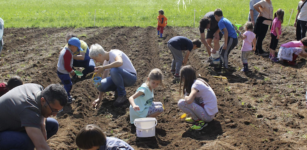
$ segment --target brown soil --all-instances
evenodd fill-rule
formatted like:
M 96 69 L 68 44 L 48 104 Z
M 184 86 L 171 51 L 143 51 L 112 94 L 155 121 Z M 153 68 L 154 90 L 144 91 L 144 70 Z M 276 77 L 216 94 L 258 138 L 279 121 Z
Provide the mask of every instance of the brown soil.
M 182 113 L 177 106 L 179 84 L 172 84 L 172 77 L 169 71 L 172 57 L 167 47 L 167 41 L 174 36 L 181 35 L 191 38 L 199 38 L 198 29 L 192 28 L 166 27 L 163 40 L 158 38 L 154 27 L 141 28 L 137 27 L 117 27 L 113 28 L 92 28 L 74 29 L 70 28 L 16 29 L 5 29 L 5 44 L 4 49 L 1 54 L 0 72 L 2 80 L 6 80 L 11 76 L 16 74 L 20 76 L 27 82 L 39 83 L 46 86 L 52 83 L 61 83 L 56 74 L 56 66 L 60 49 L 65 43 L 65 36 L 67 32 L 74 32 L 89 44 L 99 43 L 107 50 L 116 48 L 124 51 L 131 59 L 138 73 L 138 82 L 132 87 L 127 88 L 127 96 L 132 95 L 145 79 L 152 68 L 161 68 L 165 74 L 164 88 L 160 87 L 155 92 L 155 101 L 161 101 L 165 106 L 165 112 L 157 118 L 156 137 L 150 138 L 137 138 L 129 122 L 128 106 L 117 108 L 112 106 L 114 95 L 110 91 L 97 111 L 91 107 L 91 102 L 97 98 L 98 92 L 92 83 L 89 74 L 88 79 L 75 83 L 72 90 L 72 94 L 76 100 L 70 105 L 65 107 L 63 112 L 57 116 L 60 126 L 59 132 L 47 141 L 53 149 L 77 149 L 74 142 L 77 132 L 87 124 L 97 124 L 104 130 L 106 135 L 117 137 L 124 140 L 136 149 L 306 149 L 307 132 L 303 129 L 307 128 L 307 122 L 305 118 L 306 108 L 304 95 L 305 91 L 306 60 L 299 58 L 298 65 L 294 67 L 287 66 L 277 63 L 273 63 L 267 58 L 254 55 L 250 55 L 249 64 L 252 72 L 246 74 L 238 70 L 242 67 L 240 56 L 241 39 L 236 49 L 232 51 L 229 58 L 234 71 L 226 72 L 209 67 L 206 62 L 208 57 L 203 47 L 191 54 L 188 64 L 196 68 L 198 75 L 207 80 L 217 95 L 219 111 L 214 121 L 210 122 L 208 126 L 200 131 L 189 131 L 190 124 L 182 122 L 179 118 Z M 280 44 L 295 39 L 294 28 L 285 28 Z M 264 49 L 268 47 L 270 40 L 269 35 L 264 42 Z M 216 75 L 226 76 L 228 80 L 212 77 Z

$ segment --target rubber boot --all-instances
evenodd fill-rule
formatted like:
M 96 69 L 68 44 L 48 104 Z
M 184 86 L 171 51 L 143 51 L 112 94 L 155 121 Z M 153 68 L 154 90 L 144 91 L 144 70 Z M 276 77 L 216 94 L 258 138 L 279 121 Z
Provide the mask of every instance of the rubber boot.
M 160 35 L 160 38 L 162 38 L 162 32 Z
M 159 36 L 160 33 L 158 29 L 157 33 Z

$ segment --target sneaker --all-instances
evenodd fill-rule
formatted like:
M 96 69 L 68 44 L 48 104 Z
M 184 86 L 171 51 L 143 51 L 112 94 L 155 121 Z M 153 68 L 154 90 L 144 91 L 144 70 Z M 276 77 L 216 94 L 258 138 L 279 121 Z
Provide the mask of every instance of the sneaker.
M 279 61 L 276 57 L 272 57 L 271 60 L 273 62 L 278 62 Z
M 188 123 L 195 123 L 195 122 L 192 117 L 188 117 L 184 120 Z
M 127 103 L 127 99 L 125 94 L 124 96 L 118 96 L 113 104 L 115 107 L 119 106 L 125 103 L 126 101 Z
M 211 63 L 212 62 L 212 58 L 211 55 L 207 61 L 207 63 Z
M 197 123 L 190 128 L 193 130 L 201 130 L 209 124 L 203 121 L 197 121 L 199 122 L 195 122 Z
M 73 97 L 69 97 L 67 103 L 67 104 L 71 104 L 75 99 Z

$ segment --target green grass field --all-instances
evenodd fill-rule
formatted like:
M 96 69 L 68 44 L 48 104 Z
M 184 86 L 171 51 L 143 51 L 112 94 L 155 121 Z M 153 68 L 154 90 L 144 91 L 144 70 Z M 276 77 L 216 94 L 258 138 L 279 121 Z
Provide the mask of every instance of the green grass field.
M 2 0 L 0 3 L 0 17 L 4 19 L 5 23 L 5 27 L 81 27 L 104 26 L 139 26 L 143 27 L 150 26 L 156 26 L 156 18 L 158 15 L 158 10 L 163 9 L 168 20 L 168 26 L 194 26 L 194 8 L 196 11 L 196 26 L 198 26 L 198 22 L 205 13 L 209 11 L 213 11 L 217 8 L 222 8 L 225 17 L 229 19 L 233 23 L 238 23 L 243 24 L 247 21 L 247 17 L 249 10 L 249 0 L 181 0 L 178 6 L 178 0 L 64 0 L 50 0 L 46 1 L 40 0 Z M 290 9 L 294 9 L 290 25 L 293 25 L 295 16 L 297 12 L 296 8 L 299 0 L 273 0 L 274 11 L 280 8 L 285 10 L 285 20 L 283 25 L 286 26 L 288 23 L 290 15 Z

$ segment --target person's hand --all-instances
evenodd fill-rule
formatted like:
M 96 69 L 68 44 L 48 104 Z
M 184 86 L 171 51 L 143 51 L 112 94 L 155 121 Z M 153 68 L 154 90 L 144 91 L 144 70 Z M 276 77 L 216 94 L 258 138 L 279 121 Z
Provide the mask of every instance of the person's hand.
M 252 47 L 254 48 L 251 50 L 256 51 L 256 47 Z
M 73 70 L 70 74 L 71 76 L 75 76 L 75 72 Z
M 280 35 L 278 35 L 276 39 L 280 39 Z
M 255 20 L 251 21 L 254 27 L 255 25 L 255 21 L 253 21 Z
M 47 135 L 45 127 L 45 124 L 42 124 L 41 126 L 41 130 L 44 137 L 47 142 Z
M 294 27 L 297 27 L 297 22 L 295 22 L 294 25 Z
M 138 105 L 134 105 L 133 108 L 135 111 L 139 111 L 140 109 Z
M 93 71 L 97 74 L 95 75 L 100 74 L 105 70 L 103 66 L 97 66 L 99 67 L 95 67 L 95 71 Z
M 216 50 L 212 49 L 211 48 L 211 53 L 214 54 L 216 54 Z
M 227 48 L 227 44 L 225 44 L 224 43 L 223 50 L 226 50 Z
M 97 99 L 93 102 L 92 103 L 93 108 L 95 108 L 96 109 L 100 102 L 100 99 Z

